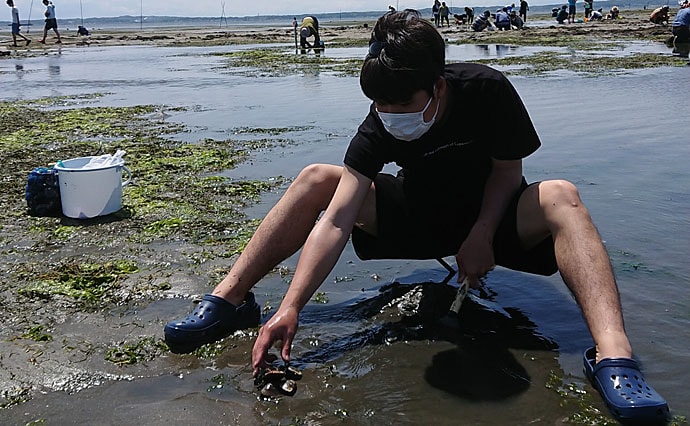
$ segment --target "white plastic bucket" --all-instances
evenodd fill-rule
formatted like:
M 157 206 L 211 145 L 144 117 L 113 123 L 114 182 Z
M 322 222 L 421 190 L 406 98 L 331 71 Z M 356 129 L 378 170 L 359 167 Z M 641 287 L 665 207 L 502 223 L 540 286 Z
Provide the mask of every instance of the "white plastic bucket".
M 63 214 L 68 217 L 80 219 L 91 218 L 112 213 L 121 209 L 122 201 L 122 187 L 131 182 L 131 172 L 124 165 L 124 159 L 115 164 L 84 169 L 83 167 L 90 162 L 93 157 L 81 157 L 63 161 L 54 167 L 58 171 L 57 175 L 60 188 L 61 204 Z M 122 174 L 123 169 L 127 174 L 127 180 L 122 182 Z

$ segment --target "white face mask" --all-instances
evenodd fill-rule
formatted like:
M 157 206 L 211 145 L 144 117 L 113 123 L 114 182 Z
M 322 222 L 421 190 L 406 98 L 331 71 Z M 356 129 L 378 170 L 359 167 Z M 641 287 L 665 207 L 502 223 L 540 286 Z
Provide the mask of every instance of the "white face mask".
M 438 112 L 440 100 L 437 101 L 436 112 L 429 122 L 424 122 L 424 114 L 430 106 L 433 96 L 431 97 L 422 111 L 409 113 L 386 113 L 376 110 L 379 117 L 386 131 L 399 140 L 408 141 L 412 141 L 418 139 L 428 131 L 434 123 Z

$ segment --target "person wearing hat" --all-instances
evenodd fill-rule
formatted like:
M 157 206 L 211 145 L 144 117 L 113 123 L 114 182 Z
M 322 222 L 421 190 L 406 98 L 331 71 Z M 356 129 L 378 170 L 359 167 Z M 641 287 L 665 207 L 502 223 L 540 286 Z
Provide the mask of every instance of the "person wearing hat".
M 508 7 L 504 7 L 497 11 L 495 17 L 495 26 L 500 30 L 511 30 L 511 21 L 510 17 L 508 13 Z
M 303 19 L 300 28 L 300 45 L 302 49 L 313 48 L 322 48 L 322 46 L 319 34 L 319 27 L 317 18 L 313 16 L 308 16 Z M 314 45 L 309 44 L 307 38 L 313 36 L 314 36 Z
M 690 43 L 690 0 L 685 0 L 680 4 L 681 8 L 677 13 L 672 24 L 672 34 L 673 34 L 675 43 Z
M 668 5 L 664 5 L 664 6 L 656 8 L 650 15 L 650 21 L 655 24 L 659 25 L 664 24 L 669 24 L 669 19 L 670 19 L 668 15 L 669 7 Z
M 611 20 L 618 19 L 619 17 L 620 10 L 619 9 L 617 6 L 613 6 L 610 10 L 609 14 L 607 15 L 606 19 Z

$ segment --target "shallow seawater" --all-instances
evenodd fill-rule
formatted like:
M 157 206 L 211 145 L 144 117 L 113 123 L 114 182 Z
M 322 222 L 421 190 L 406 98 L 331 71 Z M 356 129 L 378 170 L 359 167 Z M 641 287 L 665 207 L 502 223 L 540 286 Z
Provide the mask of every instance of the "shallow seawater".
M 499 424 L 558 423 L 571 412 L 560 406 L 558 394 L 545 388 L 550 372 L 584 385 L 580 353 L 591 341 L 577 308 L 558 276 L 535 277 L 498 268 L 487 279 L 488 302 L 471 302 L 461 333 L 450 340 L 418 319 L 404 327 L 391 323 L 397 305 L 382 307 L 416 288 L 432 294 L 441 291 L 444 269 L 434 261 L 359 261 L 349 246 L 320 291 L 328 296 L 328 304 L 310 304 L 303 314 L 293 353 L 294 362 L 306 370 L 296 397 L 273 404 L 255 400 L 248 367 L 251 338 L 241 344 L 214 368 L 205 368 L 187 356 L 170 355 L 162 372 L 150 372 L 130 381 L 112 382 L 74 394 L 50 393 L 2 413 L 14 425 L 41 415 L 52 423 L 107 424 L 135 421 L 151 424 L 198 419 L 221 423 L 289 423 L 294 416 L 316 424 L 447 423 Z M 690 109 L 690 73 L 682 67 L 635 71 L 622 76 L 511 77 L 533 119 L 544 146 L 525 161 L 525 175 L 529 181 L 563 178 L 576 183 L 605 241 L 619 282 L 627 330 L 650 383 L 667 398 L 674 414 L 690 415 L 690 346 L 690 176 L 687 113 Z M 285 135 L 297 142 L 265 153 L 225 174 L 235 178 L 294 177 L 304 165 L 314 162 L 341 163 L 348 141 L 368 110 L 369 101 L 360 93 L 357 78 L 318 73 L 263 78 L 234 75 L 225 71 L 222 58 L 207 53 L 230 50 L 234 47 L 208 48 L 90 48 L 53 50 L 45 57 L 0 60 L 1 99 L 31 99 L 40 97 L 107 93 L 95 105 L 161 104 L 187 107 L 187 111 L 171 113 L 169 120 L 190 126 L 194 132 L 177 136 L 191 142 L 204 138 L 228 139 L 240 128 L 295 128 Z M 189 310 L 189 300 L 168 300 L 140 308 L 139 317 L 165 320 Z M 269 276 L 257 285 L 258 304 L 278 305 L 286 284 L 278 276 Z M 487 55 L 500 55 L 500 48 L 471 46 L 449 48 L 450 60 L 471 60 Z M 276 194 L 269 194 L 249 212 L 260 218 L 276 200 Z M 208 381 L 218 374 L 233 375 L 234 385 L 214 389 Z M 362 57 L 365 49 L 332 49 L 325 53 L 336 57 Z M 511 123 L 497 116 L 491 132 L 510 134 Z M 378 290 L 395 281 L 408 286 L 385 293 Z M 241 412 L 244 418 L 223 417 L 228 411 Z M 284 263 L 294 269 L 295 256 Z M 604 408 L 595 393 L 595 406 Z

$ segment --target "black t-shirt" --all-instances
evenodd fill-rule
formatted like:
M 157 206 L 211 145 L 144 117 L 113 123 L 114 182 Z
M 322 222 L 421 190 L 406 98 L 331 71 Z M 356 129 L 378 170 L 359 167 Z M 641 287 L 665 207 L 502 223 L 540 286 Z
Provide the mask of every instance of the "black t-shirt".
M 538 149 L 540 141 L 529 116 L 519 96 L 512 85 L 502 73 L 484 65 L 465 63 L 447 65 L 445 72 L 450 97 L 443 117 L 437 117 L 436 122 L 426 134 L 414 141 L 402 141 L 395 138 L 385 130 L 372 103 L 370 111 L 350 143 L 343 163 L 373 180 L 385 164 L 393 162 L 402 168 L 401 172 L 405 178 L 404 189 L 407 195 L 422 199 L 444 195 L 481 197 L 486 180 L 491 170 L 491 159 L 506 160 L 517 160 L 526 157 Z

